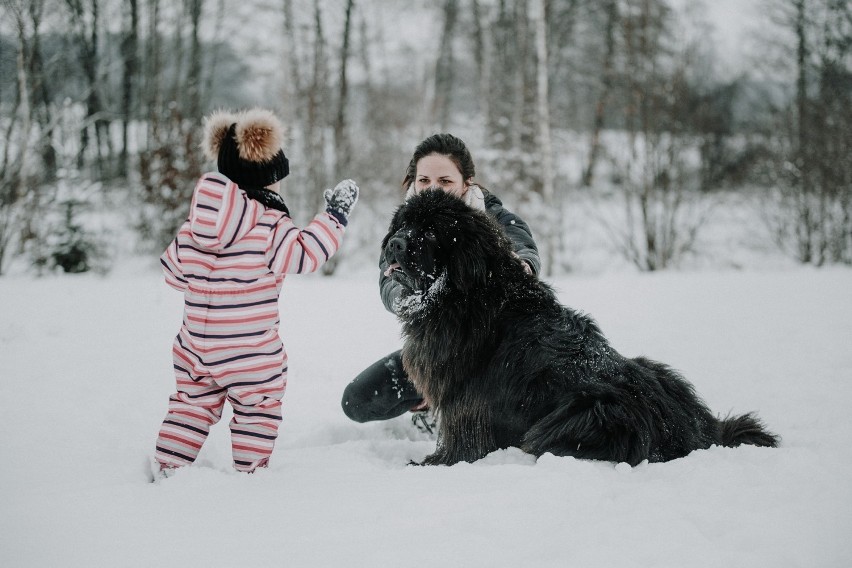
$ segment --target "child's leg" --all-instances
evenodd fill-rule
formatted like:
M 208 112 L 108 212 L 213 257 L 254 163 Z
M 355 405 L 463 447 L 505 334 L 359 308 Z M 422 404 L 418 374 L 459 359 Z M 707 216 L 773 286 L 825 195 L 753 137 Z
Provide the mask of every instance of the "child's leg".
M 195 363 L 192 354 L 186 352 L 176 339 L 173 351 L 174 364 L 177 386 L 177 392 L 171 395 L 169 401 L 169 409 L 161 427 L 157 441 L 155 457 L 162 467 L 178 467 L 193 463 L 205 440 L 212 425 L 219 421 L 223 409 L 226 391 Z
M 285 392 L 287 377 L 287 358 L 277 334 L 273 341 L 263 346 L 255 346 L 249 360 L 250 365 L 228 374 L 227 378 L 217 377 L 217 381 L 228 385 L 228 398 L 233 408 L 233 418 L 230 423 L 234 467 L 239 471 L 250 472 L 259 467 L 265 467 L 273 450 L 281 419 L 281 400 Z
M 281 420 L 281 401 L 287 381 L 283 378 L 278 384 L 278 392 L 261 395 L 256 404 L 244 404 L 239 401 L 258 400 L 255 395 L 243 395 L 233 392 L 229 392 L 229 400 L 232 405 L 234 414 L 230 424 L 234 467 L 239 471 L 251 472 L 258 467 L 266 467 L 274 446 Z

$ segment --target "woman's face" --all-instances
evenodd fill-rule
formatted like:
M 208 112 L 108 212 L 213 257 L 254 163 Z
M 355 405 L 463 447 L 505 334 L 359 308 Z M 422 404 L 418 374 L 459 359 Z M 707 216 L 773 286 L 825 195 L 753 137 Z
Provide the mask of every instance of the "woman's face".
M 470 180 L 464 180 L 461 173 L 455 164 L 448 156 L 433 153 L 423 157 L 416 163 L 416 174 L 414 182 L 414 188 L 416 193 L 431 187 L 437 188 L 460 197 L 467 192 Z

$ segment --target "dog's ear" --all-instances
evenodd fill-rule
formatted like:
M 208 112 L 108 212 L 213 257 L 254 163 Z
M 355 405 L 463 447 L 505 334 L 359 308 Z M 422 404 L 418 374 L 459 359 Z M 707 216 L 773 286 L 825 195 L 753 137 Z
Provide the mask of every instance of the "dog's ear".
M 398 206 L 392 218 L 387 232 L 385 236 L 382 241 L 381 247 L 383 252 L 384 251 L 390 238 L 398 231 L 401 225 L 401 216 L 405 204 Z
M 464 293 L 468 293 L 478 289 L 484 289 L 488 281 L 489 271 L 487 264 L 481 256 L 466 250 L 465 251 L 459 250 L 456 254 L 452 255 L 451 261 L 448 265 L 448 277 L 453 287 Z
M 461 218 L 466 222 L 457 235 L 457 242 L 448 264 L 449 279 L 454 287 L 465 293 L 478 289 L 485 289 L 496 265 L 497 259 L 495 248 L 499 238 L 499 229 L 485 217 L 484 213 L 472 213 Z

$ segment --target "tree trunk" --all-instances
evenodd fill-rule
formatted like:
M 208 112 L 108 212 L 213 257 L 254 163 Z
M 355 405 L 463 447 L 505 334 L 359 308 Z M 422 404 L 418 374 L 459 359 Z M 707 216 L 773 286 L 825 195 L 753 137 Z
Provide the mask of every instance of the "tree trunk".
M 148 6 L 148 31 L 145 44 L 144 75 L 144 87 L 141 97 L 143 108 L 149 109 L 148 126 L 147 149 L 151 149 L 156 137 L 157 129 L 161 118 L 160 114 L 162 94 L 162 75 L 161 70 L 162 40 L 159 27 L 160 19 L 160 0 L 150 0 Z
M 451 102 L 453 94 L 454 68 L 453 43 L 457 18 L 458 5 L 457 0 L 445 0 L 444 9 L 444 24 L 439 48 L 439 54 L 436 65 L 435 78 L 435 90 L 432 111 L 432 117 L 434 122 L 439 125 L 441 131 L 445 131 L 449 128 L 450 120 Z
M 489 90 L 491 67 L 490 45 L 486 37 L 485 30 L 487 26 L 481 5 L 479 0 L 472 0 L 472 6 L 474 55 L 477 71 L 478 96 L 477 100 L 481 117 L 488 117 L 490 113 L 490 99 Z
M 90 143 L 89 126 L 94 127 L 96 146 L 95 158 L 98 172 L 103 175 L 103 165 L 100 142 L 103 117 L 101 115 L 103 109 L 100 97 L 97 73 L 98 58 L 99 8 L 98 0 L 90 0 L 90 8 L 88 12 L 80 0 L 66 0 L 66 4 L 69 9 L 72 24 L 75 29 L 80 49 L 80 61 L 86 84 L 86 112 L 80 132 L 80 145 L 77 161 L 78 168 L 82 170 L 86 162 L 86 156 Z M 88 15 L 90 22 L 86 22 Z
M 796 104 L 798 112 L 798 124 L 796 158 L 796 162 L 799 169 L 801 199 L 800 220 L 798 224 L 799 234 L 799 252 L 800 262 L 809 263 L 813 261 L 814 245 L 814 228 L 815 222 L 812 218 L 813 212 L 810 198 L 812 193 L 809 152 L 809 119 L 807 89 L 807 39 L 805 31 L 806 25 L 806 0 L 794 0 L 795 14 L 795 32 L 797 44 L 797 63 Z
M 4 137 L 4 150 L 0 181 L 0 236 L 0 275 L 2 275 L 4 263 L 14 232 L 21 228 L 16 223 L 18 201 L 22 198 L 25 188 L 25 174 L 27 166 L 31 120 L 29 96 L 28 62 L 30 49 L 20 6 L 8 6 L 9 11 L 14 12 L 19 43 L 16 64 L 18 86 L 10 119 Z M 13 136 L 19 117 L 21 121 L 20 134 L 17 139 Z
M 34 121 L 39 124 L 39 139 L 41 163 L 41 173 L 44 180 L 51 181 L 55 179 L 57 168 L 57 158 L 56 151 L 53 145 L 53 128 L 51 112 L 51 97 L 47 87 L 49 83 L 44 71 L 44 60 L 41 47 L 41 35 L 40 28 L 44 4 L 43 0 L 33 0 L 28 7 L 33 28 L 30 62 L 30 72 L 32 99 L 31 109 Z
M 294 21 L 292 5 L 292 0 L 283 0 L 284 30 L 283 46 L 286 53 L 283 66 L 283 75 L 289 79 L 284 82 L 285 108 L 284 112 L 286 123 L 295 125 L 300 119 L 302 115 L 297 110 L 302 106 L 303 88 L 302 72 L 299 57 L 299 51 L 300 43 L 297 38 L 297 28 Z
M 613 85 L 613 62 L 615 54 L 615 31 L 618 18 L 618 0 L 608 0 L 606 6 L 606 21 L 604 33 L 605 37 L 605 51 L 603 63 L 601 92 L 596 103 L 588 164 L 583 174 L 582 185 L 587 188 L 592 184 L 594 177 L 594 171 L 600 151 L 600 135 L 604 125 L 606 108 Z
M 314 44 L 313 73 L 311 85 L 307 95 L 307 125 L 306 140 L 308 145 L 306 155 L 308 163 L 308 176 L 307 185 L 308 191 L 315 191 L 324 187 L 326 183 L 325 138 L 324 130 L 326 125 L 324 110 L 326 109 L 327 73 L 327 65 L 325 49 L 325 41 L 322 23 L 322 17 L 319 0 L 314 1 Z M 312 202 L 321 205 L 322 199 L 320 190 Z
M 351 151 L 347 131 L 346 111 L 348 100 L 348 91 L 347 70 L 350 51 L 350 43 L 352 12 L 354 0 L 347 0 L 344 21 L 344 26 L 340 58 L 340 69 L 338 85 L 338 91 L 337 110 L 334 125 L 334 134 L 336 157 L 335 180 L 347 175 L 351 161 Z
M 189 0 L 190 28 L 189 65 L 185 89 L 186 97 L 186 109 L 185 118 L 198 122 L 201 118 L 201 92 L 200 94 L 202 63 L 201 57 L 202 53 L 199 36 L 199 28 L 203 4 L 202 0 Z
M 206 62 L 206 67 L 209 71 L 204 76 L 199 98 L 202 112 L 203 112 L 210 100 L 210 95 L 214 90 L 214 80 L 218 79 L 216 72 L 223 42 L 222 37 L 226 31 L 223 25 L 223 20 L 225 16 L 225 6 L 226 0 L 218 0 L 215 9 L 215 22 L 213 27 L 215 31 L 210 43 L 212 48 L 207 51 L 205 57 L 202 57 L 202 63 Z
M 179 129 L 184 134 L 186 158 L 187 162 L 186 168 L 188 172 L 198 172 L 201 168 L 201 156 L 198 150 L 200 131 L 195 125 L 201 122 L 201 93 L 202 51 L 199 36 L 199 28 L 201 20 L 203 0 L 190 0 L 189 6 L 190 18 L 190 30 L 189 65 L 186 83 L 186 105 L 185 112 L 179 114 L 181 121 L 188 120 L 189 124 Z
M 542 269 L 543 276 L 551 276 L 557 248 L 556 240 L 560 232 L 560 219 L 554 198 L 554 178 L 553 155 L 550 125 L 548 78 L 548 65 L 546 15 L 546 7 L 545 0 L 534 0 L 531 10 L 535 27 L 537 92 L 537 102 L 536 106 L 538 147 L 541 158 L 542 196 L 548 219 L 545 228 L 545 233 Z
M 349 171 L 351 160 L 351 153 L 346 128 L 346 110 L 348 98 L 347 67 L 350 50 L 350 39 L 352 23 L 352 11 L 355 0 L 347 0 L 344 19 L 344 27 L 340 57 L 340 71 L 339 75 L 337 109 L 333 127 L 335 146 L 335 173 L 333 181 L 352 174 Z M 339 252 L 323 265 L 322 270 L 324 275 L 333 275 L 337 268 L 341 256 Z
M 528 33 L 529 21 L 525 2 L 517 0 L 514 4 L 514 35 L 513 40 L 514 52 L 509 55 L 513 57 L 512 74 L 507 77 L 512 82 L 512 98 L 513 102 L 510 112 L 510 129 L 509 136 L 511 149 L 520 150 L 523 145 L 526 110 L 526 66 L 531 57 L 528 51 Z
M 123 65 L 121 110 L 123 123 L 122 128 L 122 146 L 119 161 L 119 175 L 127 177 L 129 172 L 128 165 L 128 148 L 129 128 L 134 115 L 134 94 L 137 85 L 138 67 L 139 23 L 138 0 L 128 0 L 129 21 L 129 28 L 125 33 L 121 47 Z

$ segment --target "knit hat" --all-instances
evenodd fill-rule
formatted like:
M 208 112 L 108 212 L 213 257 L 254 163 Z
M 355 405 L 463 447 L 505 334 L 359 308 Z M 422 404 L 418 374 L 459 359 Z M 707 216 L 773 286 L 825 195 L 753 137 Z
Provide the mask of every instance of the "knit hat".
M 225 111 L 217 111 L 206 118 L 203 146 L 205 153 L 210 160 L 217 162 L 219 172 L 227 177 L 244 189 L 263 188 L 285 178 L 289 173 L 289 163 L 281 147 L 283 139 L 283 128 L 280 122 L 271 111 L 258 108 L 235 114 Z

